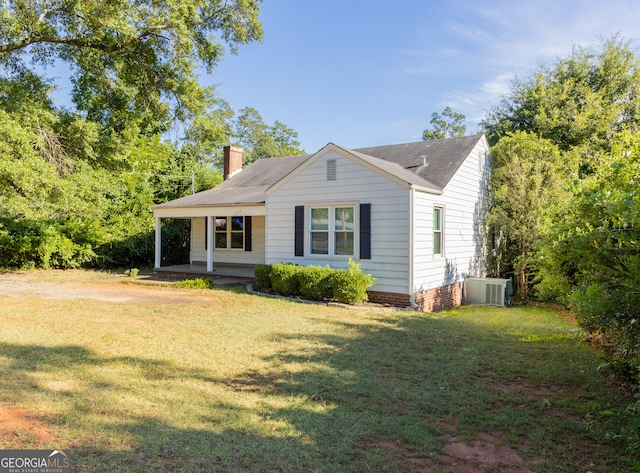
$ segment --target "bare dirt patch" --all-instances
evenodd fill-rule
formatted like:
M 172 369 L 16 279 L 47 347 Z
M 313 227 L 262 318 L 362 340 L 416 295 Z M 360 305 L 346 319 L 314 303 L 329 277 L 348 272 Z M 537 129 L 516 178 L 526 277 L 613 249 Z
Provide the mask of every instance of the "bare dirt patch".
M 38 443 L 48 443 L 56 441 L 57 437 L 52 433 L 49 426 L 38 420 L 25 409 L 16 407 L 0 406 L 0 443 L 10 443 L 12 448 L 18 448 L 24 446 L 29 441 L 34 441 Z
M 390 458 L 395 458 L 397 462 L 403 465 L 403 470 L 414 473 L 433 473 L 437 472 L 458 473 L 537 473 L 528 467 L 527 463 L 516 449 L 505 444 L 496 436 L 486 433 L 480 432 L 474 441 L 468 442 L 456 436 L 451 436 L 446 439 L 438 456 L 434 457 L 421 456 L 415 452 L 405 449 L 401 443 L 389 440 L 380 440 L 371 443 L 366 447 L 387 451 Z
M 449 466 L 454 473 L 491 472 L 512 473 L 535 473 L 526 464 L 524 460 L 514 448 L 504 444 L 497 437 L 487 433 L 479 433 L 478 438 L 471 443 L 466 442 L 455 437 L 449 439 L 443 447 L 443 454 L 441 461 Z
M 73 299 L 88 299 L 115 302 L 147 302 L 167 304 L 187 304 L 197 302 L 198 298 L 194 293 L 187 294 L 183 291 L 176 290 L 167 283 L 154 282 L 145 277 L 137 278 L 126 278 L 122 276 L 102 273 L 94 273 L 83 271 L 53 271 L 0 272 L 0 296 L 6 296 L 17 299 L 33 298 L 56 299 L 68 300 Z M 137 282 L 140 284 L 127 284 L 123 282 Z

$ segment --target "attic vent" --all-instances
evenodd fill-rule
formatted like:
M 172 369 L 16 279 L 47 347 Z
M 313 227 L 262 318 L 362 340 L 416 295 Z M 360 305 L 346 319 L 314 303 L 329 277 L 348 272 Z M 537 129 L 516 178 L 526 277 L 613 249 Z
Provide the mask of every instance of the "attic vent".
M 333 159 L 327 161 L 327 181 L 334 181 L 337 179 L 336 172 L 336 161 L 337 160 Z

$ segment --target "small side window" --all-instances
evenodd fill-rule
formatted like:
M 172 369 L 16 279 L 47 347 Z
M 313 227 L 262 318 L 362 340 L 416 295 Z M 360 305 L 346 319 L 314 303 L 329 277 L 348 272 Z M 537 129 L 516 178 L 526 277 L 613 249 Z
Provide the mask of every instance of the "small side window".
M 443 223 L 444 209 L 441 207 L 434 207 L 433 216 L 433 238 L 434 246 L 433 251 L 435 255 L 444 256 L 444 238 Z

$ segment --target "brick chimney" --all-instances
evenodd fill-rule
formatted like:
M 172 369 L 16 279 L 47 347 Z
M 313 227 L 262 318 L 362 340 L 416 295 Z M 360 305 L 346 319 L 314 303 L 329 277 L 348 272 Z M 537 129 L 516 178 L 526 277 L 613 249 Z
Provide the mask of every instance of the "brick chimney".
M 242 170 L 243 154 L 243 149 L 239 147 L 231 146 L 225 146 L 223 149 L 223 172 L 224 180 L 226 180 Z

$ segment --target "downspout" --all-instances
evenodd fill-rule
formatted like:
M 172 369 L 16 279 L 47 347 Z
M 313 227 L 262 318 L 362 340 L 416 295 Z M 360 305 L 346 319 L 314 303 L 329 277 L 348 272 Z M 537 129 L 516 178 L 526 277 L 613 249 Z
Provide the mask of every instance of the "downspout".
M 414 220 L 415 222 L 414 213 L 414 202 L 415 190 L 412 185 L 409 189 L 409 194 L 410 200 L 409 204 L 410 208 L 409 217 L 409 289 L 411 306 L 414 310 L 418 310 L 418 305 L 416 302 L 414 287 L 414 235 L 415 227 Z

